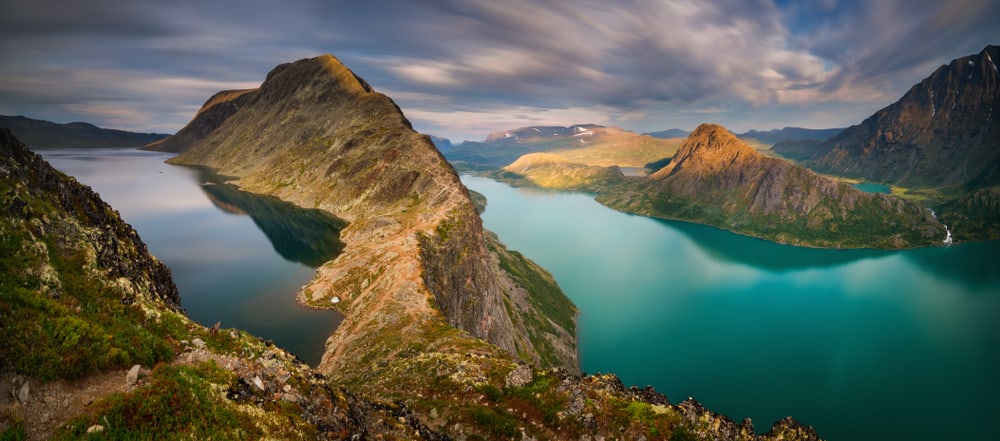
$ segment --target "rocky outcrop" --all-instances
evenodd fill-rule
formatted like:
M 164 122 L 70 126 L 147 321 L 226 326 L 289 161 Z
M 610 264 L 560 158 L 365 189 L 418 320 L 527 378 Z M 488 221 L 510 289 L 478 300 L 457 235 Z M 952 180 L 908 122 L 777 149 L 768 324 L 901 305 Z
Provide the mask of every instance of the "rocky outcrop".
M 153 133 L 140 133 L 101 128 L 85 122 L 75 122 L 63 124 L 42 120 L 33 119 L 22 116 L 8 116 L 0 115 L 0 126 L 8 129 L 21 141 L 33 148 L 73 148 L 118 147 L 138 147 L 162 139 L 170 135 Z
M 636 179 L 616 191 L 599 196 L 598 201 L 624 211 L 658 217 L 700 222 L 737 232 L 790 244 L 828 247 L 857 247 L 902 248 L 940 243 L 946 234 L 944 227 L 922 208 L 901 199 L 884 195 L 863 193 L 847 184 L 822 177 L 806 169 L 775 158 L 764 157 L 721 126 L 704 123 L 688 137 L 670 163 L 646 178 Z
M 516 302 L 518 292 L 537 294 L 499 267 L 508 251 L 490 244 L 466 189 L 427 136 L 416 133 L 390 98 L 378 93 L 332 56 L 328 55 L 277 66 L 258 89 L 211 99 L 186 128 L 160 145 L 184 152 L 171 162 L 210 166 L 231 177 L 245 191 L 273 195 L 303 207 L 321 209 L 349 222 L 340 235 L 345 245 L 341 255 L 318 268 L 317 276 L 299 295 L 300 300 L 315 307 L 334 307 L 330 300 L 336 296 L 346 317 L 330 340 L 321 366 L 325 372 L 360 372 L 347 367 L 362 361 L 352 356 L 377 346 L 389 356 L 413 343 L 434 340 L 427 334 L 439 318 L 532 363 L 577 369 L 574 320 L 549 320 L 550 311 L 543 311 L 529 302 Z M 542 335 L 527 328 L 533 323 L 558 323 L 553 332 Z M 529 279 L 552 279 L 535 266 Z M 543 341 L 559 343 L 549 345 L 553 352 L 541 349 Z M 575 307 L 558 314 L 575 317 Z
M 54 237 L 52 253 L 83 254 L 96 266 L 92 269 L 106 279 L 122 285 L 122 303 L 133 303 L 139 295 L 174 309 L 180 309 L 180 299 L 168 268 L 149 254 L 146 246 L 132 227 L 121 220 L 117 212 L 101 200 L 95 192 L 53 168 L 39 156 L 33 153 L 7 129 L 0 129 L 0 176 L 7 191 L 0 195 L 3 214 L 10 219 L 12 228 L 26 228 L 33 238 Z M 60 295 L 61 288 L 58 279 L 46 278 L 42 288 L 54 296 Z M 42 211 L 34 200 L 43 200 L 50 204 L 50 209 Z
M 788 142 L 775 145 L 774 150 L 818 171 L 913 187 L 939 187 L 955 185 L 966 185 L 973 189 L 1000 184 L 1000 86 L 1000 46 L 988 46 L 980 53 L 953 60 L 910 89 L 903 97 L 858 124 L 823 142 Z

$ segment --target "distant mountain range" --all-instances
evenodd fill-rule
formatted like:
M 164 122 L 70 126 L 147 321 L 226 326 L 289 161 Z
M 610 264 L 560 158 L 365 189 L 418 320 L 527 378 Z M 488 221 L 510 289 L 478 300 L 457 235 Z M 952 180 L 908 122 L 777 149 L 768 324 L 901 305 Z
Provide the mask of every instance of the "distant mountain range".
M 1000 70 L 1000 47 L 990 45 L 978 53 L 953 60 L 914 86 L 900 99 L 861 122 L 824 141 L 786 141 L 773 146 L 774 151 L 820 172 L 851 177 L 904 187 L 900 190 L 922 200 L 940 213 L 942 221 L 951 226 L 957 239 L 1000 239 Z
M 736 136 L 745 140 L 755 140 L 760 143 L 765 144 L 775 144 L 779 142 L 793 140 L 823 140 L 838 134 L 844 129 L 842 128 L 818 129 L 811 129 L 796 127 L 786 127 L 781 129 L 773 129 L 765 131 L 752 130 L 742 133 L 737 133 Z M 688 136 L 689 132 L 681 129 L 673 128 L 667 130 L 645 133 L 647 135 L 659 138 L 684 138 Z
M 1000 46 L 988 46 L 978 54 L 955 59 L 912 87 L 901 99 L 877 112 L 863 121 L 822 142 L 785 142 L 774 146 L 775 151 L 819 171 L 904 186 L 921 188 L 960 185 L 971 189 L 1000 184 L 1000 76 L 996 59 L 1000 61 Z
M 35 148 L 121 147 L 140 147 L 167 137 L 167 134 L 149 133 L 138 133 L 119 130 L 101 128 L 85 122 L 75 122 L 64 124 L 28 118 L 23 116 L 10 116 L 0 115 L 0 127 L 8 128 L 15 136 L 30 147 Z
M 514 162 L 522 155 L 541 152 L 557 153 L 568 160 L 590 165 L 610 166 L 643 167 L 648 163 L 671 157 L 679 145 L 679 140 L 664 140 L 614 127 L 607 127 L 591 124 L 564 126 L 534 126 L 492 133 L 482 142 L 465 141 L 442 153 L 458 168 L 478 170 L 496 170 Z
M 437 136 L 433 135 L 428 135 L 435 146 L 439 151 L 443 152 L 451 150 L 454 147 L 450 139 Z
M 652 137 L 664 139 L 679 138 L 683 138 L 687 137 L 690 132 L 682 129 L 674 128 L 665 130 L 645 133 L 644 134 Z

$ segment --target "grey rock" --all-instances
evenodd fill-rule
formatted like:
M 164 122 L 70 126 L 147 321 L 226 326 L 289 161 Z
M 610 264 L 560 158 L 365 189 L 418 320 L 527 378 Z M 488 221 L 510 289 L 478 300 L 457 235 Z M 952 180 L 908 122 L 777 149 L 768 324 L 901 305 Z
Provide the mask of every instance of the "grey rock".
M 253 380 L 253 383 L 259 390 L 264 391 L 265 387 L 260 377 L 259 376 L 255 376 Z
M 506 376 L 505 383 L 506 387 L 522 387 L 533 380 L 533 374 L 530 366 L 524 365 L 519 365 Z
M 126 386 L 133 386 L 137 383 L 140 370 L 141 366 L 137 364 L 133 366 L 128 372 L 126 376 Z
M 89 433 L 99 433 L 104 431 L 105 430 L 104 426 L 100 425 L 93 425 L 89 427 L 88 428 L 86 432 Z
M 196 348 L 201 349 L 205 348 L 206 344 L 202 339 L 198 338 L 193 338 L 192 343 Z
M 27 402 L 30 397 L 30 388 L 29 384 L 26 380 L 18 390 L 17 396 L 18 400 L 23 403 Z

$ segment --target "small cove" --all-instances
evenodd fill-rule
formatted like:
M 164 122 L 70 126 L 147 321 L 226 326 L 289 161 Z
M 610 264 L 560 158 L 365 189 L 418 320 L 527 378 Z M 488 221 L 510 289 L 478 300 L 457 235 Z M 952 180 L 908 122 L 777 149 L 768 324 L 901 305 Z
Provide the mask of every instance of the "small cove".
M 342 222 L 318 210 L 305 210 L 272 197 L 242 192 L 204 168 L 173 166 L 163 162 L 172 155 L 125 148 L 100 149 L 46 149 L 37 151 L 55 167 L 94 189 L 136 229 L 152 254 L 169 266 L 181 295 L 182 306 L 193 320 L 203 325 L 241 328 L 269 340 L 315 367 L 322 355 L 326 339 L 343 319 L 339 313 L 306 308 L 295 301 L 295 293 L 315 275 L 314 267 L 340 253 L 339 230 L 345 226 Z
M 652 385 L 676 403 L 692 395 L 709 408 L 738 420 L 750 416 L 761 433 L 773 422 L 789 414 L 814 427 L 828 440 L 937 439 L 991 439 L 1000 428 L 997 373 L 1000 369 L 1000 263 L 1000 241 L 901 251 L 812 249 L 780 245 L 691 223 L 662 221 L 613 211 L 594 202 L 591 195 L 515 188 L 484 178 L 464 176 L 463 183 L 488 198 L 483 224 L 508 245 L 548 269 L 581 311 L 578 330 L 581 367 L 585 372 L 615 372 L 628 385 Z

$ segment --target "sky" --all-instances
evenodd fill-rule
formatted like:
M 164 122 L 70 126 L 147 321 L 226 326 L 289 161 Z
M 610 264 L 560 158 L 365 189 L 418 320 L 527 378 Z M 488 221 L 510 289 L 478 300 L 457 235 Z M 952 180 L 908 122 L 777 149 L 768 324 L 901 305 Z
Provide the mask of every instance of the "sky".
M 62 122 L 85 121 L 104 127 L 146 132 L 174 133 L 186 124 L 209 96 L 220 90 L 257 87 L 275 65 L 325 53 L 332 53 L 377 90 L 393 98 L 418 131 L 459 140 L 482 140 L 488 133 L 533 125 L 603 124 L 643 132 L 675 128 L 690 130 L 703 122 L 719 123 L 736 132 L 791 126 L 825 128 L 853 125 L 902 96 L 910 87 L 953 59 L 979 52 L 990 44 L 1000 44 L 1000 0 L 881 0 L 877 1 L 667 0 L 364 0 L 214 0 L 0 0 L 0 113 Z

